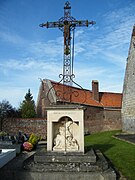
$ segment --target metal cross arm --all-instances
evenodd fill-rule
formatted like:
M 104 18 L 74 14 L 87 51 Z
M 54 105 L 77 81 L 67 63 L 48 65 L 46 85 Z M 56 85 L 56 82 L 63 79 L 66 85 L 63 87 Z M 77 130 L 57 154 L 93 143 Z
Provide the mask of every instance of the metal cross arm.
M 86 26 L 88 27 L 90 24 L 93 25 L 97 23 L 94 21 L 90 21 L 90 22 L 87 20 L 75 20 L 69 21 L 65 20 L 65 21 L 50 22 L 45 23 L 47 24 L 43 23 L 38 26 L 42 27 L 51 28 L 57 28 L 55 27 L 61 28 L 68 24 L 73 27 L 77 27 Z
M 51 28 L 60 27 L 60 23 L 58 22 L 48 22 L 46 23 L 47 24 L 43 23 L 38 26 L 42 27 Z
M 75 21 L 74 21 L 70 24 L 72 24 L 76 27 L 87 26 L 88 28 L 89 24 L 93 25 L 97 23 L 94 21 L 90 21 L 90 22 L 87 20 L 77 20 Z

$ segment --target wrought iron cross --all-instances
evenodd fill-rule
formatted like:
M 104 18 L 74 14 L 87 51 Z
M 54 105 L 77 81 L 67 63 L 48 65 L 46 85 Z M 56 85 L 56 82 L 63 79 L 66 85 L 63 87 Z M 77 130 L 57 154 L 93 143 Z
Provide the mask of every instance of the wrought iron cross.
M 74 50 L 74 31 L 76 27 L 80 27 L 84 26 L 88 27 L 90 25 L 88 24 L 94 25 L 95 23 L 94 21 L 82 20 L 77 20 L 73 17 L 71 15 L 71 7 L 69 2 L 68 1 L 65 3 L 64 10 L 64 17 L 61 17 L 58 21 L 54 22 L 48 22 L 44 24 L 45 23 L 40 24 L 40 27 L 53 28 L 58 28 L 63 32 L 64 40 L 64 53 L 63 70 L 63 74 L 60 74 L 61 77 L 62 75 L 63 84 L 70 85 L 72 85 L 72 79 L 74 76 L 73 72 L 73 68 Z M 71 39 L 73 40 L 73 44 L 71 48 Z M 71 36 L 71 32 L 73 32 L 73 36 Z M 72 51 L 71 53 L 71 49 L 72 47 Z

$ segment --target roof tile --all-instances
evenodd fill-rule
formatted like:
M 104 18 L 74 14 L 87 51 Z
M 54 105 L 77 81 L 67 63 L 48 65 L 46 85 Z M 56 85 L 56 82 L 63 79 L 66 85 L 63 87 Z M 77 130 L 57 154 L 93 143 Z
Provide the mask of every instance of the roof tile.
M 116 108 L 121 108 L 122 100 L 122 93 L 117 93 L 103 92 L 99 92 L 99 102 L 93 99 L 92 96 L 92 91 L 84 89 L 82 89 L 65 85 L 52 81 L 51 82 L 52 84 L 56 93 L 57 97 L 59 97 L 59 101 L 63 101 L 82 104 L 93 106 Z

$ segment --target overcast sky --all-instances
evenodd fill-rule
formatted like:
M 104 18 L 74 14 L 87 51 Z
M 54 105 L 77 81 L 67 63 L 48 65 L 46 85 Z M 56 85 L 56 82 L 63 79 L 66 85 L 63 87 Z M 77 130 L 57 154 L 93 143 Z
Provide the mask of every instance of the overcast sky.
M 44 79 L 50 79 L 55 81 L 59 81 L 59 74 L 62 73 L 63 61 L 63 33 L 58 29 L 48 29 L 39 27 L 39 24 L 44 23 L 47 21 L 57 21 L 62 17 L 64 12 L 63 8 L 66 1 L 62 0 L 0 0 L 0 102 L 4 99 L 8 100 L 13 106 L 18 107 L 30 87 L 36 103 L 37 99 L 40 83 L 39 78 Z M 100 91 L 115 92 L 122 92 L 126 61 L 128 53 L 133 25 L 135 24 L 135 1 L 133 0 L 70 0 L 72 16 L 79 20 L 83 20 L 96 21 L 96 25 L 88 27 L 76 28 L 75 35 L 75 57 L 74 72 L 76 77 L 75 81 L 80 84 L 84 88 L 91 89 L 91 80 L 98 80 L 100 85 Z

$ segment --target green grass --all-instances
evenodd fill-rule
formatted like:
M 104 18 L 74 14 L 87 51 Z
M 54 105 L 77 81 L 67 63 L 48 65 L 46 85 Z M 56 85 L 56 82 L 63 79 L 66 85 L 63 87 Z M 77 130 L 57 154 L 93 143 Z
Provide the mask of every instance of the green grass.
M 121 172 L 123 176 L 130 180 L 135 180 L 135 145 L 113 138 L 112 136 L 121 131 L 111 131 L 109 132 L 105 132 L 93 134 L 94 135 L 85 136 L 85 147 L 86 149 L 90 149 L 92 147 L 95 149 L 100 149 L 103 154 L 110 160 L 117 170 Z

